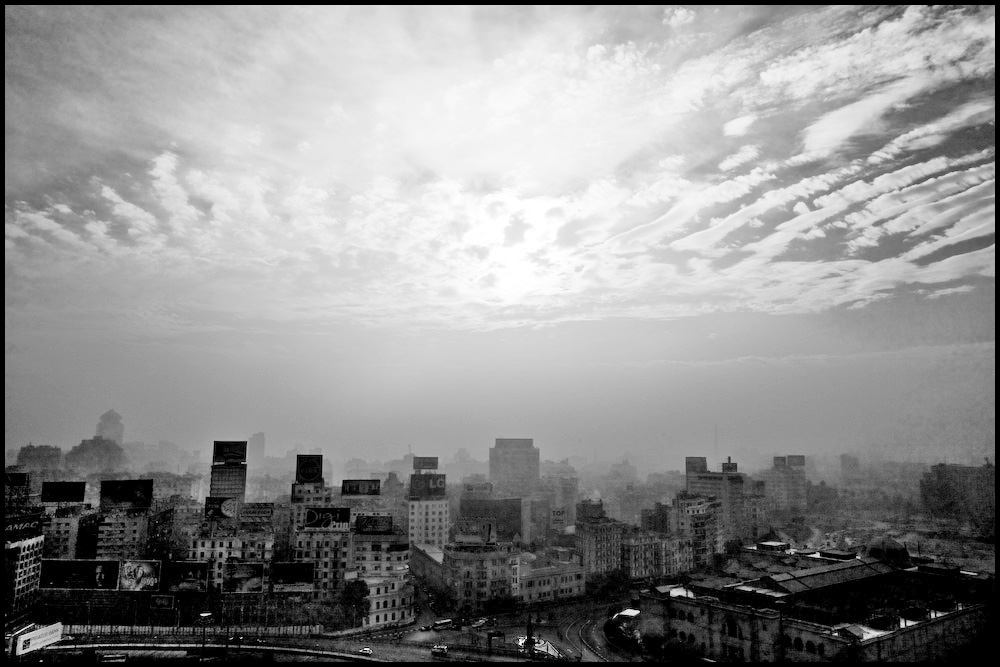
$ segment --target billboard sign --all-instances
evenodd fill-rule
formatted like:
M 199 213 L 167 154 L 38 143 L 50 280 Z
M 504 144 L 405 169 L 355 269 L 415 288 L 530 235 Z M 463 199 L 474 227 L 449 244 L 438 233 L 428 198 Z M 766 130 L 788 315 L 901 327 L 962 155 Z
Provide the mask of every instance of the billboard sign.
M 247 441 L 214 441 L 213 454 L 213 464 L 235 464 L 246 463 L 247 457 Z
M 160 585 L 160 573 L 161 565 L 160 561 L 125 560 L 121 564 L 119 571 L 119 579 L 118 590 L 123 591 L 159 591 Z
M 434 470 L 438 469 L 438 457 L 428 457 L 414 456 L 413 461 L 413 470 Z
M 355 532 L 359 534 L 391 534 L 393 531 L 393 519 L 391 515 L 380 515 L 358 514 L 355 519 Z
M 174 609 L 175 597 L 172 595 L 152 595 L 150 598 L 150 609 L 157 610 L 170 610 Z
M 345 532 L 349 530 L 350 524 L 350 509 L 341 507 L 307 507 L 304 512 L 302 528 L 307 529 L 320 529 Z
M 419 499 L 442 498 L 446 497 L 446 476 L 443 474 L 412 474 L 410 477 L 410 496 Z
M 66 503 L 80 503 L 84 502 L 86 487 L 86 481 L 43 481 L 41 491 L 41 502 Z
M 495 544 L 497 539 L 496 524 L 494 520 L 490 518 L 474 518 L 460 518 L 456 524 L 456 531 L 455 540 L 458 543 L 475 544 Z
M 205 506 L 205 517 L 211 519 L 219 519 L 234 518 L 237 516 L 239 507 L 237 499 L 223 497 L 207 496 Z
M 61 640 L 63 633 L 63 627 L 62 623 L 57 622 L 17 636 L 15 646 L 15 655 L 22 655 L 48 646 Z
M 273 587 L 273 592 L 312 592 L 314 579 L 314 564 L 310 562 L 273 562 L 271 566 L 271 580 Z
M 151 508 L 153 497 L 153 479 L 139 479 L 137 480 L 105 480 L 101 482 L 100 495 L 100 511 L 123 510 L 142 510 Z
M 169 593 L 186 592 L 195 592 L 202 593 L 207 592 L 209 565 L 208 561 L 163 561 L 163 567 L 164 591 Z
M 29 478 L 29 474 L 25 472 L 5 472 L 5 486 L 10 487 L 27 487 L 30 485 Z
M 37 511 L 5 515 L 4 519 L 5 523 L 5 542 L 14 542 L 41 536 L 43 532 L 42 525 L 42 512 Z
M 241 521 L 252 522 L 268 522 L 272 520 L 274 513 L 274 502 L 255 502 L 253 503 L 243 503 L 239 509 L 239 516 Z
M 296 474 L 295 479 L 296 483 L 320 483 L 323 479 L 323 455 L 297 455 L 296 460 Z
M 377 479 L 351 479 L 347 480 L 343 480 L 341 496 L 364 496 L 379 495 L 381 480 Z
M 225 563 L 223 571 L 223 593 L 263 593 L 264 563 Z
M 805 455 L 787 455 L 787 463 L 788 467 L 805 467 Z
M 42 559 L 42 566 L 40 587 L 49 589 L 100 590 L 116 590 L 119 579 L 119 560 L 79 560 L 57 559 Z
M 551 509 L 551 517 L 550 524 L 552 528 L 563 528 L 566 526 L 567 510 L 563 507 L 559 507 Z

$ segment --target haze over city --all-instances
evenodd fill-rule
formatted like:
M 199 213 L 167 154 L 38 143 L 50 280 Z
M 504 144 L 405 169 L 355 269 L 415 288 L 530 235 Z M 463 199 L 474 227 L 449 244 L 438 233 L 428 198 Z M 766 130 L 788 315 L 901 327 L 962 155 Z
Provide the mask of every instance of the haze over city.
M 5 11 L 5 449 L 34 443 L 68 448 L 93 435 L 97 418 L 111 407 L 123 416 L 128 441 L 173 441 L 188 450 L 265 431 L 269 453 L 318 447 L 331 456 L 389 460 L 408 451 L 448 458 L 460 447 L 482 461 L 497 437 L 532 438 L 547 460 L 579 455 L 609 462 L 626 456 L 642 470 L 683 468 L 684 457 L 858 452 L 887 458 L 979 464 L 995 456 L 995 10 L 992 6 L 790 7 L 6 7 Z

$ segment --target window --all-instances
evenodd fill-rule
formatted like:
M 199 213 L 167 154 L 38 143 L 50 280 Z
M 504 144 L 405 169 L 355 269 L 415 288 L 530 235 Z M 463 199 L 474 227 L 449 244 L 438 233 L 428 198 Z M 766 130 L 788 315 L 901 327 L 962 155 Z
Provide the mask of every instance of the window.
M 796 637 L 793 642 L 793 645 L 796 651 L 803 651 L 803 643 L 801 639 L 802 638 Z

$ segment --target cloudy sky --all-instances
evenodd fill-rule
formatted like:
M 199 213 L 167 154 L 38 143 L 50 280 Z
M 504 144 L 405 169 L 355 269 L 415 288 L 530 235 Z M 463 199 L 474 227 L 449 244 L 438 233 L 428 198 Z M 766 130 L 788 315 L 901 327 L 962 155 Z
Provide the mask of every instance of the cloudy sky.
M 576 454 L 661 468 L 682 466 L 683 456 L 838 452 L 970 462 L 995 452 L 995 11 L 993 7 L 412 7 L 255 8 L 42 6 L 5 9 L 5 443 L 71 446 L 92 435 L 100 415 L 112 407 L 123 415 L 127 440 L 170 440 L 191 448 L 265 431 L 270 450 L 319 446 L 335 457 L 391 458 L 406 452 L 447 457 L 459 446 L 483 460 L 495 437 L 533 437 L 547 459 Z

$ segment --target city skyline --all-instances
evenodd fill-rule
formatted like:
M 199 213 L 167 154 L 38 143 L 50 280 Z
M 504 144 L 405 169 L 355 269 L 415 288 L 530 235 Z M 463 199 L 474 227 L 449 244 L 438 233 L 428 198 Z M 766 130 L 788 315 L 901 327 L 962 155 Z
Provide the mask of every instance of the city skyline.
M 728 454 L 867 452 L 897 459 L 979 462 L 995 456 L 995 9 L 991 7 L 400 7 L 35 7 L 5 8 L 5 449 L 40 443 L 68 448 L 93 435 L 95 420 L 111 408 L 123 417 L 126 440 L 199 447 L 264 431 L 270 454 L 299 446 L 381 461 L 407 451 L 445 455 L 463 447 L 481 461 L 496 437 L 532 437 L 546 459 L 613 453 L 679 470 L 686 455 L 708 455 L 713 467 Z

